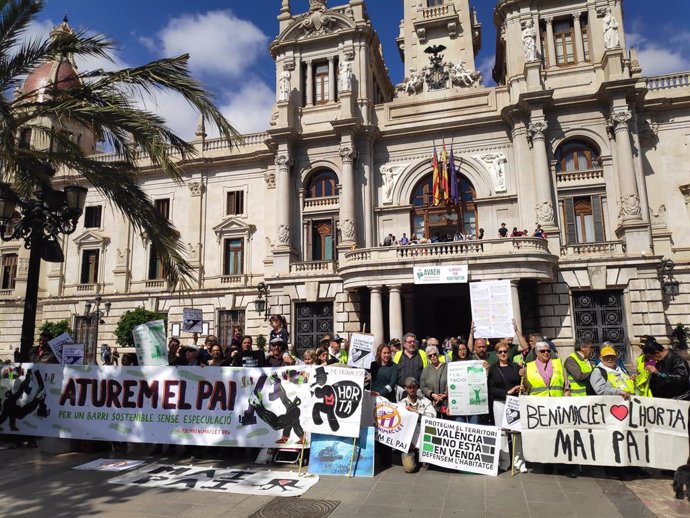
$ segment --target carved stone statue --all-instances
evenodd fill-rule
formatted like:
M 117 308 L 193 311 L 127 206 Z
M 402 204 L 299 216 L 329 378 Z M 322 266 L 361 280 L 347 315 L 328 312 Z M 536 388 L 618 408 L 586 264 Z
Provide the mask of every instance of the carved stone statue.
M 630 194 L 620 198 L 618 204 L 618 216 L 620 220 L 640 219 L 641 213 L 640 199 L 638 194 Z
M 525 58 L 526 62 L 532 62 L 537 61 L 536 38 L 536 33 L 533 20 L 529 20 L 523 25 L 522 36 Z
M 289 225 L 281 224 L 278 228 L 277 235 L 277 239 L 278 243 L 282 245 L 286 245 L 290 244 L 290 229 Z
M 285 69 L 280 75 L 279 84 L 279 92 L 278 101 L 282 102 L 286 102 L 289 100 L 291 88 L 291 73 Z
M 506 174 L 505 170 L 507 162 L 506 154 L 500 153 L 491 154 L 481 155 L 477 157 L 485 164 L 490 171 L 492 175 L 494 183 L 494 188 L 496 193 L 503 193 L 507 191 L 506 178 Z
M 352 67 L 351 63 L 344 60 L 341 60 L 339 64 L 339 92 L 348 92 L 352 90 Z
M 553 205 L 551 201 L 544 201 L 536 204 L 536 214 L 537 224 L 542 225 L 551 225 L 555 222 Z
M 409 78 L 405 86 L 405 91 L 410 95 L 415 95 L 420 92 L 423 85 L 423 80 L 421 76 L 417 73 L 415 69 L 411 68 Z
M 353 221 L 349 219 L 345 219 L 341 225 L 341 231 L 343 239 L 350 240 L 354 239 L 355 235 L 355 226 Z
M 465 61 L 462 61 L 450 67 L 449 73 L 453 86 L 467 87 L 475 85 L 478 81 L 480 74 L 476 71 L 469 71 L 464 67 Z
M 618 30 L 619 25 L 610 8 L 608 8 L 604 17 L 603 25 L 604 27 L 604 37 L 606 50 L 620 47 L 620 40 Z
M 380 169 L 383 181 L 383 203 L 392 203 L 392 199 L 393 189 L 397 172 L 396 168 L 393 166 L 382 166 Z

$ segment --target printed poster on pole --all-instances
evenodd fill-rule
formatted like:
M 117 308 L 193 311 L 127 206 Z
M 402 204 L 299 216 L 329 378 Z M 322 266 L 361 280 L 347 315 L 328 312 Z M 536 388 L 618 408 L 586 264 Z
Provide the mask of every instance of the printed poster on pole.
M 134 327 L 132 331 L 138 362 L 140 366 L 164 366 L 168 364 L 165 324 L 163 320 L 156 320 Z
M 183 308 L 183 317 L 182 330 L 186 332 L 193 333 L 203 333 L 203 312 L 201 309 L 191 308 Z
M 515 331 L 512 322 L 514 318 L 511 286 L 509 280 L 500 280 L 498 281 L 486 281 L 470 283 L 470 293 L 472 316 L 475 325 L 474 338 L 502 338 L 514 336 Z
M 482 361 L 476 360 L 469 361 L 455 362 L 449 362 L 447 369 L 448 391 L 449 409 L 452 416 L 475 415 L 489 414 L 487 374 Z
M 375 338 L 373 334 L 357 333 L 352 333 L 350 340 L 350 347 L 348 357 L 348 366 L 370 369 L 375 353 Z
M 60 363 L 62 363 L 63 345 L 74 343 L 73 338 L 66 332 L 48 341 L 48 344 L 51 349 L 53 353 Z

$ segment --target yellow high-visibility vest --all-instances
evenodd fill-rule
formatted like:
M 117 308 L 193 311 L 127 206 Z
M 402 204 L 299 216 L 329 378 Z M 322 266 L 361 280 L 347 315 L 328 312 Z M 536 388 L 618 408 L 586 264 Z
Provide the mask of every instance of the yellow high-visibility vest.
M 563 365 L 560 359 L 551 359 L 553 371 L 549 386 L 547 386 L 537 367 L 537 360 L 527 363 L 526 370 L 526 376 L 531 388 L 529 395 L 547 397 L 562 397 L 564 393 L 565 378 Z
M 571 392 L 571 396 L 587 396 L 586 385 L 587 384 L 575 381 L 568 372 L 568 377 L 570 384 Z M 583 374 L 584 373 L 591 373 L 593 369 L 592 364 L 586 359 L 582 360 L 577 352 L 573 352 L 569 357 L 575 360 L 578 364 Z

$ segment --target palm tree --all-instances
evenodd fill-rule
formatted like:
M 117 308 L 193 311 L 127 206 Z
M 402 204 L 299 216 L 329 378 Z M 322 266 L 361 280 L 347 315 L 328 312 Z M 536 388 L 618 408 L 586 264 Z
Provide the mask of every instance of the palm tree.
M 185 249 L 175 228 L 153 205 L 137 182 L 137 162 L 146 158 L 164 174 L 180 183 L 184 162 L 195 156 L 195 148 L 172 131 L 161 116 L 141 107 L 140 99 L 166 90 L 178 93 L 199 112 L 202 119 L 216 125 L 221 136 L 231 145 L 242 138 L 219 111 L 201 85 L 189 76 L 188 55 L 154 61 L 143 66 L 115 71 L 98 70 L 78 72 L 74 64 L 74 57 L 111 59 L 114 44 L 103 37 L 72 31 L 66 21 L 47 38 L 24 41 L 27 28 L 44 7 L 44 0 L 0 0 L 0 181 L 4 194 L 28 200 L 37 192 L 47 193 L 71 178 L 96 189 L 127 217 L 137 232 L 147 237 L 163 264 L 168 280 L 172 286 L 186 288 L 195 272 L 185 257 Z M 22 356 L 25 361 L 33 339 L 38 284 L 36 278 L 35 288 L 27 290 L 22 339 Z M 66 128 L 86 128 L 117 156 L 117 160 L 99 161 L 93 150 L 73 140 Z M 51 81 L 34 84 L 24 78 L 40 67 L 66 63 L 67 74 L 55 74 Z M 33 132 L 32 143 L 39 141 L 47 145 L 28 145 L 21 135 L 27 130 Z M 40 270 L 40 259 L 36 259 L 36 270 Z

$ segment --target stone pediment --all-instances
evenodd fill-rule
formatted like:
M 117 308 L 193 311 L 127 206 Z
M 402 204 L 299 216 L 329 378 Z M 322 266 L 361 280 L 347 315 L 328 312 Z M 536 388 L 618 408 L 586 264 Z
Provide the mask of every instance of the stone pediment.
M 244 223 L 246 222 L 234 217 L 230 217 L 214 227 L 213 230 L 217 237 L 219 242 L 223 236 L 237 236 L 248 235 L 254 232 L 256 229 L 255 225 Z
M 356 24 L 352 19 L 337 11 L 325 9 L 315 9 L 295 19 L 275 41 L 276 44 L 291 41 L 311 38 L 339 32 L 339 31 L 344 30 L 356 29 Z
M 74 243 L 80 248 L 89 246 L 93 246 L 104 247 L 110 242 L 110 238 L 101 234 L 101 233 L 89 230 L 88 230 L 73 239 Z

